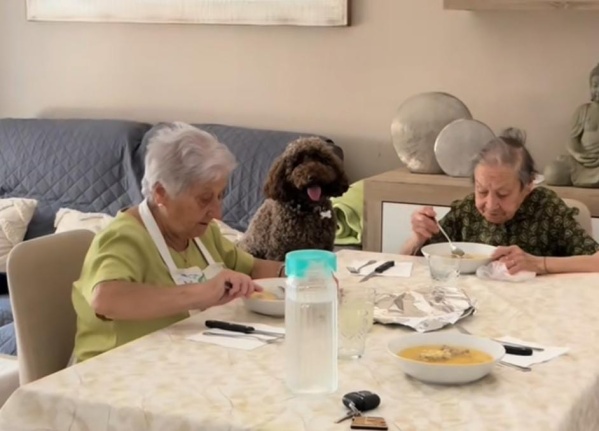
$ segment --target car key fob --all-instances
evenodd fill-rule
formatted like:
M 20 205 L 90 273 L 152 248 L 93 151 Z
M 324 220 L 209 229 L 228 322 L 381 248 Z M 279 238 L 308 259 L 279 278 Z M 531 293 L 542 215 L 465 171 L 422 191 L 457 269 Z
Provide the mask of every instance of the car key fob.
M 363 412 L 374 409 L 379 406 L 381 401 L 378 395 L 369 391 L 361 391 L 351 392 L 344 395 L 342 399 L 343 404 L 351 410 L 350 404 L 351 402 L 358 411 Z

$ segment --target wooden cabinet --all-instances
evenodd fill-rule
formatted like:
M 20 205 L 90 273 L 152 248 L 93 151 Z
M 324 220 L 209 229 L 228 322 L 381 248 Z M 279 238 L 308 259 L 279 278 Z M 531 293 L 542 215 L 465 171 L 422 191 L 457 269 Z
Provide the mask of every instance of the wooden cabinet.
M 444 0 L 444 8 L 451 10 L 469 10 L 473 11 L 486 10 L 599 10 L 599 0 Z
M 463 198 L 473 190 L 470 180 L 465 178 L 455 178 L 444 175 L 412 174 L 405 169 L 398 169 L 368 178 L 364 181 L 364 220 L 363 249 L 370 251 L 397 252 L 401 246 L 411 235 L 410 217 L 415 210 L 424 205 L 433 206 L 441 218 L 448 210 L 451 202 Z M 594 236 L 599 241 L 599 190 L 568 187 L 549 187 L 558 193 L 562 198 L 574 199 L 585 203 L 591 212 Z

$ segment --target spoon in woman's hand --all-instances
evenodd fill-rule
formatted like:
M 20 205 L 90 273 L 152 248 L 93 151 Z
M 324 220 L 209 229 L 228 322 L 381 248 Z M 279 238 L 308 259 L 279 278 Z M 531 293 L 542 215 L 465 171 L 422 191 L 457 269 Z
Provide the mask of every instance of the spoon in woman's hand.
M 448 235 L 440 224 L 438 220 L 436 218 L 434 219 L 442 234 L 444 235 L 448 242 L 450 246 L 451 250 L 451 254 L 455 256 L 462 257 L 465 255 L 465 252 L 461 249 L 453 244 L 451 240 Z

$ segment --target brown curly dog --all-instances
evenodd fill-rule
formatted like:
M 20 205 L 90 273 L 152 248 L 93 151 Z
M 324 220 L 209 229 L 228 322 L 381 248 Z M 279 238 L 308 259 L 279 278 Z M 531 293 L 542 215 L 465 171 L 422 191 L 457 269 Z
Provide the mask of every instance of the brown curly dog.
M 341 161 L 321 139 L 315 138 L 301 138 L 292 142 L 281 156 L 273 163 L 264 187 L 266 199 L 253 217 L 246 233 L 239 246 L 257 258 L 284 261 L 287 252 L 302 249 L 316 249 L 333 250 L 336 228 L 336 222 L 330 198 L 340 196 L 348 190 L 348 180 Z

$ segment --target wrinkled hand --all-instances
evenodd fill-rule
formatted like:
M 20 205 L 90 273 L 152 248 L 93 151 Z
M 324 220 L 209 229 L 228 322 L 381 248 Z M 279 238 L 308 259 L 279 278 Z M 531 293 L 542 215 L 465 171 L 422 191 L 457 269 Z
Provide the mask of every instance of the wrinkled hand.
M 237 298 L 244 297 L 248 298 L 255 292 L 262 292 L 263 288 L 253 282 L 250 276 L 232 270 L 224 269 L 216 277 L 208 282 L 215 295 L 215 301 L 213 305 L 223 305 Z
M 420 242 L 423 242 L 430 239 L 435 234 L 439 233 L 439 228 L 435 220 L 436 218 L 436 213 L 432 207 L 423 207 L 412 214 L 411 220 L 412 230 Z
M 509 274 L 514 274 L 521 271 L 530 271 L 539 274 L 543 273 L 543 258 L 526 253 L 519 246 L 499 246 L 493 254 L 491 259 L 497 260 L 505 264 Z

